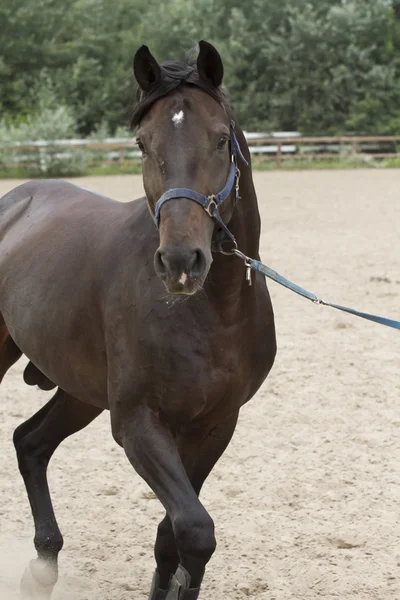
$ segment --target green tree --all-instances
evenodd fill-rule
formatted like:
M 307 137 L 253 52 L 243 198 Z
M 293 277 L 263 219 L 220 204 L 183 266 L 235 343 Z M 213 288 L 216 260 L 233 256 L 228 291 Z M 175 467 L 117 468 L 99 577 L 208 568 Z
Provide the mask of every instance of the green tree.
M 181 58 L 199 39 L 205 39 L 216 45 L 223 57 L 225 68 L 225 80 L 241 124 L 248 130 L 300 130 L 304 133 L 317 134 L 354 132 L 361 133 L 399 133 L 400 37 L 399 0 L 246 0 L 166 0 L 44 0 L 0 0 L 0 110 L 3 121 L 24 122 L 33 114 L 37 115 L 41 90 L 50 83 L 57 102 L 73 112 L 78 134 L 88 135 L 102 126 L 112 132 L 127 122 L 133 84 L 131 59 L 136 49 L 143 43 L 149 46 L 158 59 Z

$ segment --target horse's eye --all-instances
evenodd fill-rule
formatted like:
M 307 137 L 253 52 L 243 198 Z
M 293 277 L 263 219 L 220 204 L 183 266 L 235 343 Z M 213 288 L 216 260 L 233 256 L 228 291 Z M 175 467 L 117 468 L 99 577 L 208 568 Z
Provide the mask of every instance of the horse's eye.
M 136 139 L 136 143 L 140 151 L 141 151 L 142 155 L 144 155 L 146 154 L 144 145 L 143 144 L 140 139 Z
M 228 140 L 228 138 L 226 137 L 221 137 L 218 143 L 217 147 L 220 151 L 221 150 L 225 147 Z

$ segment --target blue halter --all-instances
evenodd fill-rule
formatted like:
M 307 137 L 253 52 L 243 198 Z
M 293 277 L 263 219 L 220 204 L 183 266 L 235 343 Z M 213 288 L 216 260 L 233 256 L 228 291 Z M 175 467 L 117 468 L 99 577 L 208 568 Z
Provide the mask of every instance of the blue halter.
M 234 131 L 235 123 L 231 120 L 230 136 L 231 164 L 227 181 L 223 189 L 219 193 L 211 195 L 207 197 L 193 190 L 186 188 L 176 188 L 166 191 L 157 202 L 155 206 L 155 214 L 154 221 L 159 228 L 160 215 L 160 211 L 164 203 L 172 199 L 181 198 L 185 198 L 193 201 L 199 204 L 207 213 L 225 232 L 236 246 L 236 239 L 226 226 L 219 213 L 219 207 L 228 197 L 235 187 L 235 204 L 240 199 L 239 192 L 239 185 L 240 171 L 237 165 L 238 154 L 247 167 L 249 165 L 242 152 Z

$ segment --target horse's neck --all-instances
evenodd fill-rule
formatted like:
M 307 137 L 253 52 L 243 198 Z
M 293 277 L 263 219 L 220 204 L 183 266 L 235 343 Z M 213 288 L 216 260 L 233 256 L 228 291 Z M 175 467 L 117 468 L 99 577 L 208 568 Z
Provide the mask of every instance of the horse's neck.
M 237 203 L 234 213 L 228 227 L 235 237 L 240 251 L 252 258 L 259 258 L 260 219 L 256 195 L 253 182 L 250 161 L 250 155 L 247 144 L 241 129 L 237 128 L 236 133 L 241 148 L 250 166 L 246 166 L 238 156 L 241 174 L 240 181 L 240 199 Z M 228 257 L 217 253 L 214 258 L 210 274 L 210 286 L 206 293 L 232 298 L 240 296 L 243 286 L 248 285 L 245 280 L 245 267 L 243 261 L 237 257 Z
M 233 216 L 229 225 L 232 231 L 235 236 L 240 250 L 247 255 L 254 258 L 258 257 L 259 248 L 260 228 L 260 217 L 258 207 L 257 198 L 254 186 L 251 165 L 251 159 L 248 145 L 242 130 L 236 125 L 236 136 L 242 151 L 249 164 L 247 167 L 238 155 L 238 166 L 241 172 L 239 189 L 241 198 L 237 203 Z

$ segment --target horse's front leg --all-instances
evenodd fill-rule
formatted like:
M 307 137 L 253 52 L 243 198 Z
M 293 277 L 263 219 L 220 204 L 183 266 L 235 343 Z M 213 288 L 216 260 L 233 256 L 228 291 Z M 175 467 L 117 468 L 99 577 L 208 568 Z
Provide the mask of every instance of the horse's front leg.
M 171 522 L 179 557 L 179 565 L 166 590 L 158 589 L 156 600 L 197 600 L 206 565 L 213 553 L 216 546 L 213 521 L 200 502 L 187 474 L 178 452 L 178 448 L 168 427 L 156 412 L 143 405 L 133 410 L 129 404 L 119 403 L 117 412 L 111 409 L 113 434 L 117 442 L 122 445 L 130 462 L 138 473 L 150 486 L 164 506 Z
M 232 437 L 237 423 L 238 413 L 235 413 L 211 430 L 204 433 L 204 429 L 192 430 L 178 440 L 179 452 L 192 485 L 198 495 L 205 480 L 227 447 Z M 169 580 L 179 564 L 179 557 L 171 522 L 168 513 L 159 525 L 154 549 L 157 567 L 154 577 L 150 600 L 163 600 L 162 591 L 168 587 Z

